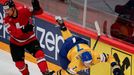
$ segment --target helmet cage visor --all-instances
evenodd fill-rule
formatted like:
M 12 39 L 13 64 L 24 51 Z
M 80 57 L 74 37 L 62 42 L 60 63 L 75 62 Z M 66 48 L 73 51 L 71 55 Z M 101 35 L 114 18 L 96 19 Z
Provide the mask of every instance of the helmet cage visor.
M 2 7 L 4 8 L 2 9 L 6 10 L 10 8 L 8 5 L 6 5 Z

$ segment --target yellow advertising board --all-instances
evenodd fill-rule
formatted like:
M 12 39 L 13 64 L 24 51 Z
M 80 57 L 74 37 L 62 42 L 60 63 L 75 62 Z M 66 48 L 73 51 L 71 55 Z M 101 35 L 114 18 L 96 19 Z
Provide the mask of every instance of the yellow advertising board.
M 120 49 L 107 44 L 99 41 L 97 44 L 96 49 L 95 47 L 95 51 L 100 52 L 98 53 L 103 53 L 112 54 L 116 61 L 117 63 L 118 61 L 119 66 L 120 66 L 122 71 L 122 75 L 134 75 L 134 66 L 133 65 L 134 61 L 134 57 L 133 59 L 134 54 L 128 53 L 130 52 L 125 52 L 125 51 Z M 91 75 L 113 75 L 111 70 L 110 65 L 109 63 L 100 63 L 92 67 L 91 71 Z M 92 39 L 91 40 L 91 46 L 92 48 L 96 40 Z
M 111 74 L 110 64 L 108 63 L 100 63 L 98 64 L 97 64 L 91 67 L 91 69 L 90 74 L 93 75 L 111 75 L 110 72 Z M 106 44 L 102 42 L 98 42 L 96 46 L 95 51 L 99 52 L 100 54 L 103 53 L 111 54 L 111 46 Z M 92 49 L 96 40 L 92 39 L 91 40 L 91 45 Z

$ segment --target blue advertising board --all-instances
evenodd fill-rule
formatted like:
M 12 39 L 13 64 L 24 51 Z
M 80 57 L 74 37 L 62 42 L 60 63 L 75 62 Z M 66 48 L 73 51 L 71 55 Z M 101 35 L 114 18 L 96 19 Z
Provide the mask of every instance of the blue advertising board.
M 2 5 L 0 3 L 0 37 L 3 37 L 3 32 L 2 34 L 3 30 L 3 20 L 4 14 Z
M 40 42 L 40 44 L 42 48 L 46 55 L 46 59 L 51 62 L 55 62 L 53 63 L 58 64 L 58 54 L 62 44 L 64 41 L 61 35 L 60 31 L 58 27 L 54 27 L 56 26 L 54 25 L 53 24 L 46 21 L 42 20 L 38 18 L 35 18 L 35 23 L 36 27 L 35 31 L 36 29 L 36 34 Z
M 64 41 L 61 34 L 59 27 L 58 27 L 55 25 L 44 20 L 37 18 L 36 17 L 34 21 L 35 21 L 36 28 L 35 31 L 36 29 L 36 34 L 40 42 L 42 48 L 46 55 L 46 59 L 51 62 L 55 64 L 60 66 L 59 60 L 58 58 L 58 54 L 62 45 L 64 42 Z M 90 38 L 87 37 L 77 33 L 73 32 L 72 31 L 73 35 L 77 35 L 83 38 L 88 41 L 90 47 Z M 79 74 L 88 75 L 89 75 L 89 70 L 86 70 L 79 72 Z
M 36 34 L 39 40 L 40 40 L 40 44 L 43 50 L 46 54 L 46 56 L 48 59 L 48 61 L 55 62 L 55 64 L 58 64 L 58 60 L 59 62 L 58 58 L 58 54 L 62 45 L 64 41 L 61 34 L 59 27 L 53 24 L 41 19 L 37 18 L 35 18 L 35 23 L 36 27 L 35 31 L 36 29 Z M 90 45 L 90 40 L 89 38 L 84 36 L 77 33 L 71 32 L 75 35 L 79 35 L 78 36 L 82 37 L 89 42 L 89 47 Z
M 5 16 L 4 9 L 3 11 L 3 7 L 0 3 L 0 41 L 2 41 L 6 43 L 9 43 L 8 38 L 9 38 L 9 34 L 6 33 L 6 30 L 4 25 L 3 24 L 4 20 L 3 19 Z

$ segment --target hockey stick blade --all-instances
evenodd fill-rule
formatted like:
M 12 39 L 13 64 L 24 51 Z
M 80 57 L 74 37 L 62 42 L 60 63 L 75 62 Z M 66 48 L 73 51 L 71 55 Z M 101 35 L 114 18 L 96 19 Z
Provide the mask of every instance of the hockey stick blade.
M 95 21 L 95 25 L 97 32 L 98 36 L 102 35 L 101 34 L 99 25 L 97 21 Z

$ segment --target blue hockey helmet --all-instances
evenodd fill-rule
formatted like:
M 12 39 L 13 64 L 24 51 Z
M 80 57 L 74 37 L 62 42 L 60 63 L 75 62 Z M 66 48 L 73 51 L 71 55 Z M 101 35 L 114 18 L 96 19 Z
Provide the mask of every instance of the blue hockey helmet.
M 92 61 L 90 60 L 92 60 L 92 56 L 90 52 L 86 51 L 87 52 L 83 52 L 81 55 L 81 58 L 82 62 Z

